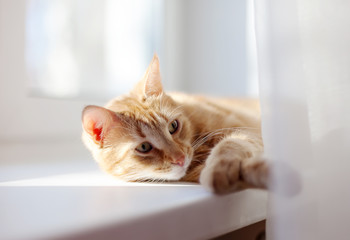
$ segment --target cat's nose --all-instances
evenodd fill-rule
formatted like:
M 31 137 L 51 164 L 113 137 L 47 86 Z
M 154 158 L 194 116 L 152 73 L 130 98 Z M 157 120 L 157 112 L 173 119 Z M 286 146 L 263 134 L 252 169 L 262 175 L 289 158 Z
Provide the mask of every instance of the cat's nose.
M 179 156 L 181 157 L 177 157 L 172 160 L 172 163 L 178 165 L 182 167 L 183 165 L 184 167 L 185 160 L 185 156 L 183 155 Z

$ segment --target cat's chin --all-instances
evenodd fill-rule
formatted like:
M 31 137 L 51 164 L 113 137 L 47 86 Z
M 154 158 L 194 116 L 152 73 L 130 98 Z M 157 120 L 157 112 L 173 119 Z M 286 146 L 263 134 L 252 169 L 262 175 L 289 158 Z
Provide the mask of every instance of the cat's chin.
M 172 170 L 168 173 L 166 174 L 165 178 L 170 181 L 175 181 L 179 180 L 184 176 L 185 176 L 187 168 L 188 167 L 182 166 L 184 167 L 178 166 L 174 166 Z
M 125 175 L 127 174 L 120 174 L 120 172 L 116 171 L 115 171 L 113 175 L 119 179 L 122 180 L 130 182 L 145 182 L 152 181 L 150 182 L 159 181 L 177 181 L 184 177 L 186 175 L 187 169 L 189 165 L 187 158 L 184 166 L 173 166 L 170 171 L 166 172 L 160 172 L 158 171 L 154 172 L 153 170 L 149 169 L 141 169 L 135 174 Z
M 130 182 L 146 182 L 150 181 L 152 182 L 157 181 L 155 182 L 162 181 L 177 181 L 181 179 L 186 175 L 188 168 L 191 163 L 191 158 L 186 155 L 185 160 L 183 165 L 173 165 L 166 170 L 160 170 L 155 168 L 158 166 L 152 166 L 134 169 L 134 173 L 129 170 L 129 172 L 119 165 L 116 165 L 110 173 L 120 180 Z
M 189 164 L 185 164 L 184 166 L 173 166 L 171 171 L 169 172 L 159 174 L 159 172 L 156 176 L 156 174 L 153 175 L 156 180 L 158 179 L 159 180 L 173 181 L 177 181 L 184 177 L 186 175 L 187 169 Z

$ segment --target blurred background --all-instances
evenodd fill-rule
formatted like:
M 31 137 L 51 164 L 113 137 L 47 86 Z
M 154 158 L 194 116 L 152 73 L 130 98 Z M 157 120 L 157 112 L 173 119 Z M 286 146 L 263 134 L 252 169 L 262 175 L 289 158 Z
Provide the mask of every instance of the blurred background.
M 225 96 L 258 97 L 256 54 L 252 0 L 49 0 L 0 0 L 0 182 L 33 176 L 46 175 L 61 172 L 82 171 L 82 167 L 90 164 L 97 170 L 92 158 L 81 142 L 81 112 L 84 106 L 90 104 L 102 105 L 109 99 L 128 91 L 142 76 L 155 52 L 159 54 L 165 90 Z M 302 189 L 295 198 L 275 194 L 269 195 L 268 234 L 274 239 L 348 239 L 348 222 L 350 211 L 347 207 L 350 200 L 349 182 L 350 90 L 350 34 L 349 1 L 340 0 L 336 1 L 260 0 L 255 2 L 256 29 L 259 54 L 260 95 L 262 110 L 262 125 L 266 158 L 287 163 L 299 173 Z M 284 190 L 295 185 L 284 172 L 275 171 L 273 184 L 276 190 Z M 16 165 L 11 172 L 5 165 Z M 47 167 L 37 168 L 41 163 L 48 163 Z M 79 160 L 85 164 L 72 164 Z M 26 201 L 23 209 L 29 209 Z M 67 163 L 62 171 L 62 162 Z M 14 225 L 17 231 L 17 220 Z
M 29 159 L 47 159 L 46 151 L 50 159 L 85 155 L 85 150 L 80 142 L 81 125 L 80 118 L 82 108 L 89 104 L 103 105 L 107 100 L 127 92 L 142 76 L 155 52 L 159 54 L 164 86 L 167 91 L 181 91 L 222 96 L 242 96 L 257 97 L 258 91 L 256 68 L 256 56 L 253 20 L 253 12 L 250 1 L 238 0 L 86 0 L 34 0 L 24 1 L 0 0 L 0 107 L 1 115 L 0 148 L 3 154 L 0 162 L 12 163 Z M 42 144 L 49 145 L 43 148 Z

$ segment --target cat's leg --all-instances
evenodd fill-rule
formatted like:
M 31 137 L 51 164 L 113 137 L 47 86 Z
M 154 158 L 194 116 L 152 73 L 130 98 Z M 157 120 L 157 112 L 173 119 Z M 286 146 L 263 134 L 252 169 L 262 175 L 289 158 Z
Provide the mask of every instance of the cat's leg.
M 241 134 L 233 134 L 220 141 L 212 150 L 206 161 L 206 164 L 200 175 L 200 183 L 213 192 L 221 194 L 235 191 L 247 187 L 266 188 L 268 179 L 268 166 L 266 162 L 259 157 L 262 155 L 263 147 L 262 142 L 260 138 L 239 133 Z

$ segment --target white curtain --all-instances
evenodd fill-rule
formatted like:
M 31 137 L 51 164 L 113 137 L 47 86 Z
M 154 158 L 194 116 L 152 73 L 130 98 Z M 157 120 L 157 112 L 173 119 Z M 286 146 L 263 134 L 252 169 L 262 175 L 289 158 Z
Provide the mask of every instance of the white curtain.
M 273 191 L 270 195 L 267 238 L 277 240 L 350 239 L 350 0 L 255 0 L 255 16 L 261 103 L 262 107 L 262 125 L 266 156 L 274 161 L 277 166 L 272 177 Z

